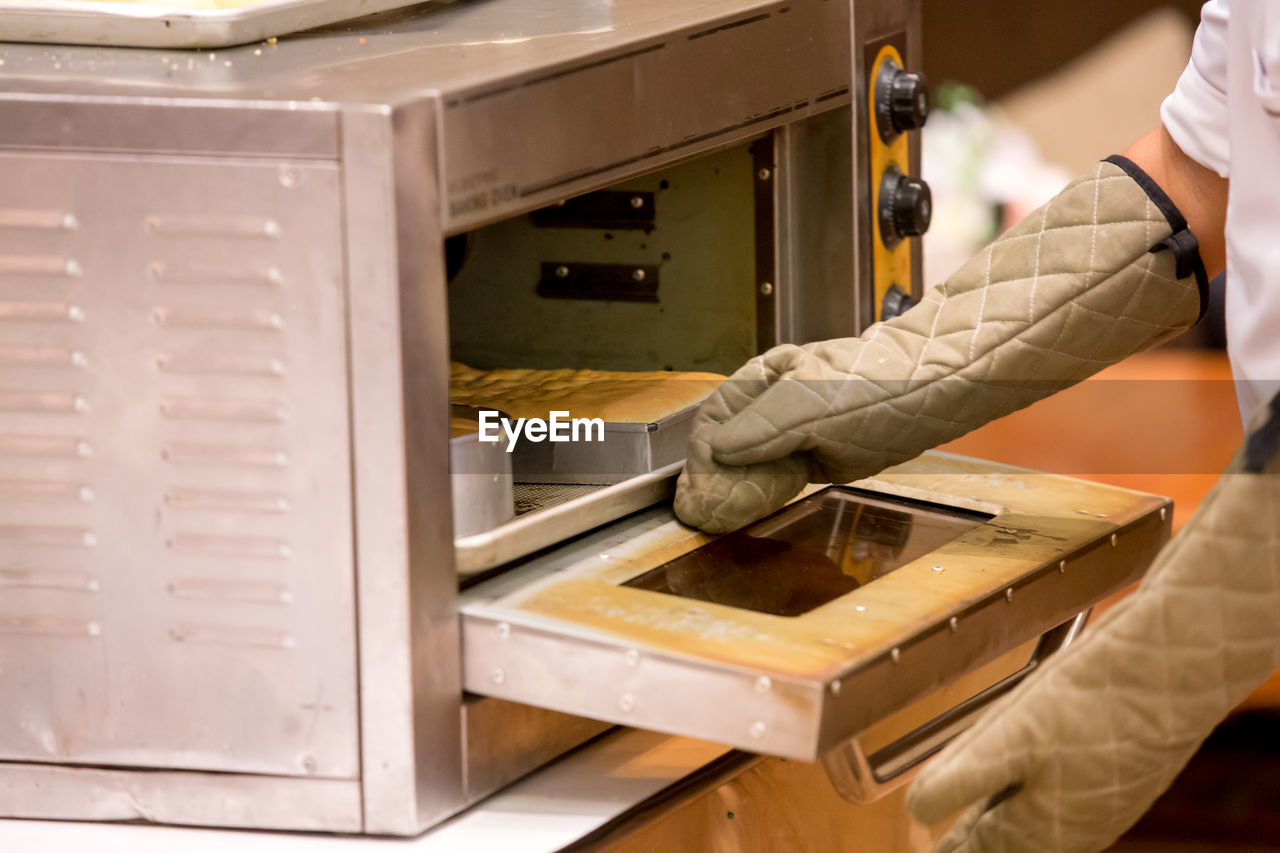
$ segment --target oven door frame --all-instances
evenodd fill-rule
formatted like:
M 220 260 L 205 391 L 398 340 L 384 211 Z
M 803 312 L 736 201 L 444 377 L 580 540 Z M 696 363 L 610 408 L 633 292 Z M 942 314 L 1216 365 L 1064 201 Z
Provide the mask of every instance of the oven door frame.
M 469 692 L 604 721 L 717 742 L 751 751 L 811 762 L 828 756 L 834 778 L 853 796 L 872 799 L 930 754 L 1045 657 L 1074 638 L 1094 603 L 1137 580 L 1170 534 L 1169 499 L 935 451 L 854 485 L 862 491 L 985 513 L 992 516 L 948 544 L 800 616 L 782 617 L 620 585 L 715 538 L 683 526 L 664 503 L 521 563 L 461 593 L 464 685 Z M 955 704 L 868 756 L 850 739 L 1007 652 L 1043 636 L 1026 663 L 954 699 Z

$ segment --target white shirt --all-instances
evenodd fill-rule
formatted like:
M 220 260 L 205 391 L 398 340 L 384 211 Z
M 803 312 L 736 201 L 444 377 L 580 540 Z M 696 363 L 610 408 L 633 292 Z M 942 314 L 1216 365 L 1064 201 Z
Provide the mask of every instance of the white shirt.
M 1226 226 L 1227 248 L 1226 320 L 1228 348 L 1241 414 L 1245 423 L 1280 390 L 1280 1 L 1259 0 L 1235 3 L 1235 14 L 1229 16 L 1227 0 L 1212 0 L 1203 6 L 1201 23 L 1195 37 L 1191 59 L 1172 94 L 1163 103 L 1160 117 L 1174 140 L 1189 157 L 1231 180 Z

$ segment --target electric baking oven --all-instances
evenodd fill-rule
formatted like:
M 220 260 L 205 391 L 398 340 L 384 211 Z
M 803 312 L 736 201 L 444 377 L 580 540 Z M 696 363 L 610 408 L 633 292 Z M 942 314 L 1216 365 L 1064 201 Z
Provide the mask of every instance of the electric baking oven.
M 637 460 L 597 482 L 516 483 L 495 514 L 461 523 L 470 499 L 450 487 L 449 366 L 729 372 L 770 345 L 851 335 L 920 297 L 919 235 L 930 215 L 916 131 L 927 111 L 916 3 L 869 0 L 669 0 L 554 3 L 496 0 L 421 6 L 250 45 L 202 50 L 0 45 L 0 815 L 415 835 L 616 724 L 708 739 L 756 753 L 824 763 L 841 792 L 867 801 L 894 784 L 1077 630 L 1092 603 L 1135 578 L 1169 532 L 1164 499 L 935 453 L 855 484 L 811 488 L 777 515 L 720 539 L 681 526 L 669 506 L 688 423 L 619 432 Z

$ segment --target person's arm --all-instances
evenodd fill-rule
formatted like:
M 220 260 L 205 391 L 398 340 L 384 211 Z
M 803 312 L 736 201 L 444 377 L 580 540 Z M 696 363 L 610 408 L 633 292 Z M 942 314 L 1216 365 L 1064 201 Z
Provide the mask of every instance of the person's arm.
M 1156 559 L 1139 591 L 1113 608 L 1070 647 L 1052 657 L 923 770 L 908 793 L 908 806 L 918 818 L 933 824 L 969 806 L 936 853 L 981 853 L 1103 850 L 1115 841 L 1163 792 L 1215 725 L 1280 665 L 1280 551 L 1275 547 L 1280 526 L 1280 400 L 1278 396 L 1253 424 L 1248 439 L 1195 514 Z
M 1229 181 L 1185 154 L 1162 124 L 1130 145 L 1123 154 L 1146 172 L 1169 196 L 1187 221 L 1190 231 L 1196 235 L 1202 260 L 1208 276 L 1213 278 L 1224 270 L 1226 265 L 1225 228 Z
M 1160 131 L 1129 149 L 1139 159 L 1109 157 L 1009 230 L 904 314 L 871 327 L 859 337 L 775 348 L 742 367 L 703 404 L 696 418 L 674 508 L 684 522 L 716 534 L 741 527 L 779 508 L 809 482 L 848 482 L 869 476 L 1073 384 L 1194 324 L 1205 307 L 1208 282 L 1196 240 L 1205 242 L 1214 268 L 1221 267 L 1223 185 L 1206 177 L 1170 143 L 1166 149 Z M 1170 182 L 1176 201 L 1138 161 Z

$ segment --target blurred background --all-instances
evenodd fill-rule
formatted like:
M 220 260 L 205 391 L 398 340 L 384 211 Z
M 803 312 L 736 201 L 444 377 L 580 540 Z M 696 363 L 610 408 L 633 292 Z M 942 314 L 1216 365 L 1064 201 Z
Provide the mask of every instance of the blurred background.
M 1160 101 L 1172 90 L 1187 62 L 1200 6 L 1199 2 L 1116 2 L 1028 3 L 1023 0 L 923 1 L 924 69 L 933 87 L 936 106 L 923 133 L 923 171 L 934 193 L 935 217 L 924 243 L 926 284 L 940 282 L 998 233 L 1055 194 L 1069 179 L 1158 125 Z M 1201 324 L 1173 341 L 1105 371 L 1085 383 L 953 442 L 944 449 L 1171 496 L 1175 499 L 1174 531 L 1189 518 L 1241 441 L 1242 429 L 1226 356 L 1222 314 L 1222 280 L 1214 282 L 1215 305 Z M 1217 729 L 1171 789 L 1114 851 L 1280 851 L 1280 679 L 1274 677 Z M 1100 606 L 1096 614 L 1128 592 Z

